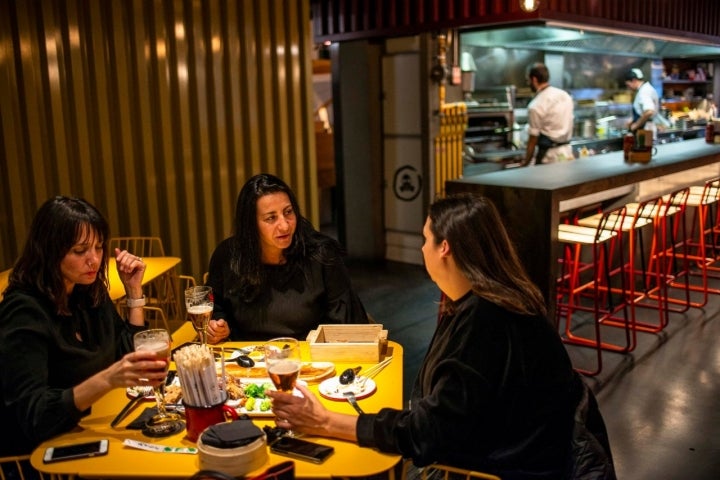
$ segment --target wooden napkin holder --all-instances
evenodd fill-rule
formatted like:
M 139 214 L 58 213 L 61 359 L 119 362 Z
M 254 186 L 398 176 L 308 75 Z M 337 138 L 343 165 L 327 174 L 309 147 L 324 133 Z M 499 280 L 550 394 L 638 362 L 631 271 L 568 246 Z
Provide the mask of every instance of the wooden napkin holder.
M 319 326 L 317 330 L 313 330 L 307 335 L 312 361 L 329 361 L 345 363 L 353 362 L 364 363 L 374 363 L 380 361 L 382 353 L 387 345 L 387 332 L 381 324 L 324 324 Z
M 629 163 L 648 163 L 652 158 L 652 149 L 650 148 L 637 149 L 633 148 L 629 153 L 628 160 Z

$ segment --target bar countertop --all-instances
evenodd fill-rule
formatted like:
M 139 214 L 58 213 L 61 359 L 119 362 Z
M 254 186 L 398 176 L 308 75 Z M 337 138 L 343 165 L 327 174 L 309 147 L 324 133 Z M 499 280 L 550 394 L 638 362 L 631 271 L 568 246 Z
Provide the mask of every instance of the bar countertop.
M 625 163 L 622 151 L 606 153 L 582 158 L 569 162 L 502 170 L 448 181 L 448 192 L 455 191 L 463 185 L 483 185 L 499 187 L 512 187 L 552 192 L 557 195 L 556 200 L 563 200 L 607 189 L 639 182 L 647 179 L 678 172 L 720 161 L 720 144 L 706 144 L 702 138 L 685 141 L 658 145 L 656 154 L 649 163 Z
M 701 138 L 681 142 L 658 145 L 656 155 L 647 163 L 625 163 L 622 151 L 614 152 L 587 157 L 568 162 L 504 170 L 447 181 L 446 193 L 474 192 L 488 197 L 494 202 L 529 274 L 544 294 L 552 315 L 554 308 L 555 280 L 557 269 L 557 231 L 563 204 L 574 203 L 577 199 L 597 197 L 604 199 L 623 196 L 620 192 L 644 181 L 713 164 L 720 162 L 720 144 L 708 144 Z

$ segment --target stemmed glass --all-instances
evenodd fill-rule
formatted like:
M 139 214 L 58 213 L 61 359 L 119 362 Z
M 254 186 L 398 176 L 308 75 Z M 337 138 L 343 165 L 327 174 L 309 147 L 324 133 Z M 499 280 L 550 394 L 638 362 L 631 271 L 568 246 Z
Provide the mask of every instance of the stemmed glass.
M 158 413 L 147 421 L 143 431 L 146 435 L 156 437 L 171 435 L 181 431 L 184 427 L 184 423 L 178 414 L 167 412 L 165 407 L 164 388 L 165 382 L 162 382 L 160 386 L 153 387 Z M 153 351 L 157 353 L 159 359 L 165 359 L 165 372 L 166 376 L 169 368 L 171 352 L 171 337 L 168 331 L 164 329 L 151 329 L 136 333 L 133 338 L 134 342 L 134 347 L 136 351 Z
M 200 338 L 203 346 L 207 345 L 207 329 L 208 323 L 211 317 L 214 305 L 212 292 L 212 288 L 208 286 L 194 286 L 185 290 L 185 298 L 186 308 L 188 316 Z
M 294 389 L 301 367 L 301 358 L 300 345 L 297 339 L 286 337 L 282 337 L 272 339 L 265 343 L 263 350 L 266 367 L 268 374 L 277 390 L 291 394 Z M 293 431 L 288 431 L 287 436 L 293 436 Z

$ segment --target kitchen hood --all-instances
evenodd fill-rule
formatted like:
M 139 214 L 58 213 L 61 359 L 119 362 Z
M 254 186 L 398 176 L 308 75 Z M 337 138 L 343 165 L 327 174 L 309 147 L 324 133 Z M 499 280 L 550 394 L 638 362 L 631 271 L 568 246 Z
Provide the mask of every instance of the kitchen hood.
M 664 58 L 720 58 L 720 45 L 694 42 L 678 37 L 664 37 L 653 34 L 638 36 L 619 31 L 613 31 L 574 25 L 546 23 L 548 24 L 492 29 L 462 31 L 462 42 L 464 46 L 498 47 L 569 53 L 609 54 L 653 59 Z

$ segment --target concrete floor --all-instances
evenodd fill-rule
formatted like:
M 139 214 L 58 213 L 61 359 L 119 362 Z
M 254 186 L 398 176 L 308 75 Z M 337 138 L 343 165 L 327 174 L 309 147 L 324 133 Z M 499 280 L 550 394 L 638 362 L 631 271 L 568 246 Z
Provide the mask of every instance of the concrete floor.
M 604 368 L 597 377 L 585 379 L 597 395 L 608 429 L 619 480 L 707 480 L 720 478 L 720 343 L 720 296 L 711 295 L 709 303 L 702 309 L 694 308 L 684 314 L 671 314 L 669 326 L 659 334 L 638 333 L 638 347 L 630 354 L 603 353 Z M 404 345 L 404 383 L 405 401 L 409 396 L 411 386 L 435 327 L 439 291 L 421 266 L 392 263 L 367 264 L 356 262 L 349 265 L 354 285 L 370 314 L 388 329 L 390 338 Z M 587 361 L 592 352 L 586 348 L 567 345 L 568 350 L 574 362 Z M 720 280 L 714 280 L 714 285 L 720 289 Z

